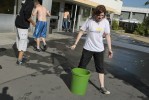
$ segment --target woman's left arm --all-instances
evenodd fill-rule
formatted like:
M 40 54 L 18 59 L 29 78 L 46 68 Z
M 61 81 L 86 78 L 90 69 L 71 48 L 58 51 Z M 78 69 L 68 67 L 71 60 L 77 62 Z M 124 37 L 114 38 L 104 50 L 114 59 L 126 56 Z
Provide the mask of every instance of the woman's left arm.
M 106 34 L 106 38 L 108 46 L 108 54 L 109 58 L 112 58 L 113 57 L 113 53 L 111 43 L 111 38 L 110 34 Z

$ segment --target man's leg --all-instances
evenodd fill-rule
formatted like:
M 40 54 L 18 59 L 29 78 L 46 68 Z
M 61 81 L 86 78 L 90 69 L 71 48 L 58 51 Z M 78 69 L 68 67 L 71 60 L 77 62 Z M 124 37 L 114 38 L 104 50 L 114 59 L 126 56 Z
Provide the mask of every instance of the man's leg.
M 18 57 L 17 64 L 22 64 L 23 56 L 25 50 L 26 52 L 27 46 L 28 38 L 27 40 L 28 36 L 28 29 L 23 29 L 17 28 L 17 30 L 18 34 L 17 32 L 18 38 L 17 44 L 18 52 L 19 52 Z
M 45 38 L 41 37 L 43 38 L 41 38 L 43 42 L 43 51 L 46 51 L 47 47 L 46 41 Z
M 68 20 L 66 20 L 66 30 L 68 30 Z
M 36 41 L 36 48 L 35 46 L 34 50 L 40 52 L 40 38 L 35 39 Z
M 66 29 L 65 28 L 65 22 L 63 18 L 62 26 L 62 30 Z
M 36 51 L 40 52 L 40 33 L 42 32 L 42 28 L 43 24 L 42 23 L 44 22 L 40 21 L 37 21 L 36 28 L 35 26 L 35 31 L 33 35 L 33 36 L 35 39 L 34 40 L 36 41 L 36 45 L 34 49 Z
M 46 35 L 47 31 L 47 22 L 44 22 L 43 27 L 43 29 L 41 33 L 41 39 L 43 42 L 43 51 L 45 51 L 47 49 L 46 38 L 47 33 Z
M 22 60 L 24 53 L 23 51 L 19 51 L 18 57 L 18 61 L 22 61 Z
M 40 49 L 40 38 L 37 38 L 37 42 L 36 40 L 37 45 L 37 49 Z
M 44 45 L 46 45 L 46 41 L 45 38 L 41 37 L 42 40 Z

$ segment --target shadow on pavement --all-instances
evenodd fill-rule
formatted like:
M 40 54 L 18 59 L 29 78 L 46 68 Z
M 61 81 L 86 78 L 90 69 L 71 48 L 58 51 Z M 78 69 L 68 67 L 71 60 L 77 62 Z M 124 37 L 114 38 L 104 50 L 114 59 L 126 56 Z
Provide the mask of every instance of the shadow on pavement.
M 0 100 L 13 100 L 13 97 L 8 94 L 7 93 L 8 87 L 4 87 L 2 90 L 2 93 L 0 93 Z
M 139 96 L 137 97 L 143 100 L 149 100 L 149 98 L 144 98 L 143 96 Z
M 12 47 L 15 55 L 17 59 L 18 55 L 18 51 L 17 47 L 16 42 L 15 42 Z
M 15 53 L 14 55 L 14 50 L 12 49 L 7 49 L 3 50 L 1 53 L 0 51 L 0 56 L 6 55 L 7 56 L 12 57 L 16 57 Z
M 69 89 L 70 89 L 71 75 L 71 70 L 73 67 L 73 65 L 71 65 L 66 57 L 61 55 L 61 52 L 58 52 L 58 54 L 54 53 L 52 53 L 47 51 L 45 52 L 49 54 L 49 56 L 44 56 L 29 52 L 28 53 L 30 56 L 30 60 L 34 60 L 38 61 L 34 63 L 27 62 L 29 63 L 26 63 L 24 67 L 30 68 L 35 70 L 43 74 L 55 74 L 61 78 Z M 46 63 L 48 65 L 42 64 L 43 62 Z M 54 65 L 49 65 L 48 64 L 50 64 L 50 63 Z M 34 77 L 37 75 L 33 75 Z
M 58 60 L 60 65 L 63 69 L 65 72 L 65 74 L 60 74 L 60 77 L 64 82 L 70 91 L 71 79 L 71 75 L 72 77 L 71 70 L 73 67 L 74 66 L 70 64 L 68 60 L 69 59 L 67 59 L 63 56 L 52 53 L 52 57 L 53 61 L 52 59 L 54 66 L 55 64 L 54 58 L 55 59 L 57 59 Z M 55 70 L 56 72 L 59 71 L 55 66 Z
M 6 51 L 8 49 L 4 48 L 0 48 L 0 52 Z
M 29 43 L 28 42 L 28 47 L 32 46 L 33 47 L 35 48 L 36 46 L 36 40 L 35 42 L 34 38 L 30 37 L 28 37 Z
M 100 88 L 94 84 L 90 79 L 89 82 L 89 83 L 94 86 L 97 90 L 100 90 Z
M 70 91 L 71 85 L 71 78 L 72 74 L 61 74 L 60 77 L 64 82 Z

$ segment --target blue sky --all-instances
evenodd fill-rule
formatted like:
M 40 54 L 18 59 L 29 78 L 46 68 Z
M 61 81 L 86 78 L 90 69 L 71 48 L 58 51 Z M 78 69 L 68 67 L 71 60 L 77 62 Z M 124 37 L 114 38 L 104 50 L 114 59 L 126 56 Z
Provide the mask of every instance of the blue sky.
M 148 7 L 149 9 L 149 4 L 148 6 L 144 6 L 144 3 L 148 0 L 123 0 L 123 6 L 134 7 L 140 7 L 147 8 Z

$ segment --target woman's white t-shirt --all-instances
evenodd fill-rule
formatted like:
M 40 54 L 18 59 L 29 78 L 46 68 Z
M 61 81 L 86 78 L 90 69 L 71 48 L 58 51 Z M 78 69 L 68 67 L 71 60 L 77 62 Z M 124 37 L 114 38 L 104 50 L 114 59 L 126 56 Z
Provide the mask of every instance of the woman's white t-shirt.
M 90 51 L 96 52 L 100 52 L 104 51 L 103 37 L 103 33 L 106 34 L 110 34 L 110 30 L 109 21 L 105 18 L 103 19 L 99 22 L 94 21 L 92 18 L 89 18 L 83 25 L 81 28 L 81 30 L 86 31 L 87 31 L 87 37 L 83 48 Z

